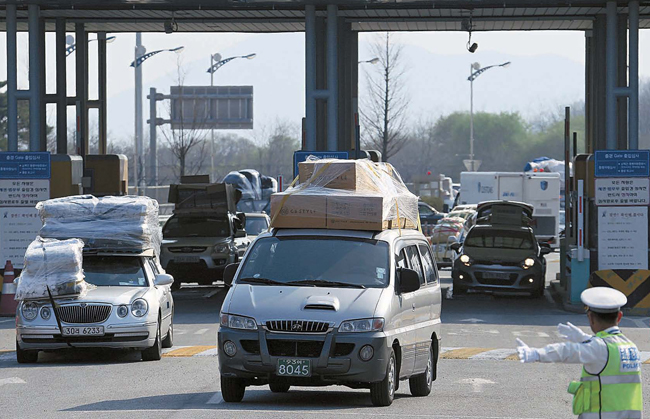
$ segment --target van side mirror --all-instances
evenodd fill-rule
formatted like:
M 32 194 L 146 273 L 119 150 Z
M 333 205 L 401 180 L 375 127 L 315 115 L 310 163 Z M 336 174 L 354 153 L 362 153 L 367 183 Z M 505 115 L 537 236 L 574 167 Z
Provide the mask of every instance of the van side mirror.
M 547 255 L 553 252 L 553 250 L 549 247 L 541 247 L 540 250 L 540 255 L 543 256 Z
M 247 234 L 245 230 L 243 229 L 237 229 L 234 236 L 236 238 L 243 238 L 247 237 Z
M 171 285 L 174 281 L 173 277 L 171 275 L 167 274 L 156 274 L 154 280 L 154 285 L 157 286 L 162 286 Z
M 398 290 L 400 294 L 408 293 L 416 291 L 420 288 L 420 280 L 419 276 L 417 272 L 411 269 L 405 268 L 399 268 L 397 273 L 398 281 Z
M 239 263 L 233 263 L 226 266 L 224 271 L 223 278 L 224 284 L 229 287 L 232 286 L 232 283 L 234 279 L 236 273 L 239 267 Z
M 462 247 L 462 243 L 457 242 L 453 242 L 449 247 L 457 253 L 459 252 L 461 247 Z

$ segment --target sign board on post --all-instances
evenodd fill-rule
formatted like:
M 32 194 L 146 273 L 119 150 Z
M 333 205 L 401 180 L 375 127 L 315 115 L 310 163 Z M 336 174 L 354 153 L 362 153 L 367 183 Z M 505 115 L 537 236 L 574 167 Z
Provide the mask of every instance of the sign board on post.
M 171 86 L 169 98 L 171 99 L 171 123 L 172 129 L 194 129 L 198 130 L 217 129 L 253 129 L 253 86 Z
M 623 150 L 619 151 L 611 150 L 600 150 L 595 152 L 595 177 L 650 177 L 650 150 Z
M 298 174 L 298 163 L 306 161 L 309 156 L 313 156 L 319 159 L 349 159 L 349 153 L 346 151 L 327 151 L 323 152 L 319 151 L 295 151 L 294 154 L 294 179 Z
M 0 179 L 50 179 L 50 156 L 49 152 L 0 152 Z
M 17 207 L 28 206 L 33 207 L 39 202 L 50 198 L 49 183 L 51 182 L 47 179 L 27 179 L 23 180 L 9 179 L 0 179 L 0 207 Z
M 595 180 L 595 201 L 597 206 L 646 206 L 650 204 L 650 180 L 647 178 L 600 178 Z
M 648 269 L 648 222 L 647 218 L 648 208 L 644 206 L 637 207 L 598 207 L 598 264 L 599 270 L 614 269 Z
M 24 255 L 27 248 L 37 235 L 42 225 L 41 220 L 35 206 L 38 201 L 49 199 L 50 195 L 50 152 L 0 152 L 0 263 L 10 260 L 15 268 L 22 269 L 24 261 Z

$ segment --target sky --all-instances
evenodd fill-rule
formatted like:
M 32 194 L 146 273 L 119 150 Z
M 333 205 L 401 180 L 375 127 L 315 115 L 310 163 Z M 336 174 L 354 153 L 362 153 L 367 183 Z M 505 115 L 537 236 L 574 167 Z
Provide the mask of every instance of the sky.
M 396 32 L 394 39 L 405 46 L 405 63 L 408 94 L 412 97 L 410 112 L 413 121 L 434 119 L 452 112 L 469 110 L 469 86 L 466 80 L 471 62 L 478 62 L 483 66 L 509 61 L 513 63 L 509 68 L 487 71 L 475 83 L 475 110 L 494 112 L 520 112 L 524 117 L 531 118 L 537 113 L 558 110 L 564 106 L 584 99 L 584 32 L 548 31 L 544 32 L 475 32 L 471 40 L 479 44 L 478 52 L 471 54 L 465 49 L 467 34 L 463 32 Z M 185 45 L 182 54 L 163 53 L 149 59 L 143 66 L 145 120 L 150 109 L 145 97 L 151 87 L 156 87 L 159 92 L 167 92 L 177 78 L 179 63 L 186 75 L 186 85 L 209 85 L 210 77 L 206 71 L 210 63 L 210 54 L 219 52 L 224 57 L 257 53 L 255 60 L 235 60 L 221 68 L 215 75 L 215 85 L 253 85 L 255 90 L 254 109 L 256 131 L 272 125 L 278 119 L 299 125 L 304 113 L 304 33 L 264 34 L 220 33 L 208 34 L 154 34 L 144 33 L 143 42 L 148 51 Z M 129 64 L 133 60 L 135 34 L 121 34 L 108 47 L 108 121 L 109 137 L 115 141 L 131 141 L 134 129 L 134 73 Z M 18 46 L 19 88 L 28 88 L 27 34 L 19 34 Z M 47 92 L 54 93 L 55 85 L 54 36 L 49 33 L 46 40 Z M 644 54 L 650 44 L 650 31 L 640 31 L 640 74 L 642 78 L 650 76 L 650 53 Z M 96 42 L 90 43 L 90 98 L 97 96 L 96 70 Z M 361 33 L 359 60 L 369 59 L 369 45 L 377 34 Z M 0 36 L 0 80 L 6 79 L 6 38 L 4 32 Z M 74 54 L 68 58 L 68 95 L 74 95 Z M 365 93 L 364 72 L 375 70 L 366 63 L 360 72 L 360 101 Z M 48 108 L 50 125 L 55 122 L 54 105 Z M 255 139 L 255 131 L 236 131 L 240 135 Z M 69 108 L 68 117 L 73 124 L 73 109 Z M 91 109 L 91 120 L 95 117 Z

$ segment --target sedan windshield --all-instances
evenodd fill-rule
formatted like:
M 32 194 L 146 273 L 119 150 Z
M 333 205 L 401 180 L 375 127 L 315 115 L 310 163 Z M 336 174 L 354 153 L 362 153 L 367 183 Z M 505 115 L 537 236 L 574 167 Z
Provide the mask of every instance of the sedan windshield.
M 98 286 L 119 286 L 142 287 L 147 286 L 146 278 L 139 257 L 125 256 L 94 256 L 84 255 L 83 262 L 83 268 L 86 282 Z
M 288 238 L 269 237 L 257 241 L 245 261 L 237 282 L 275 285 L 279 283 L 291 285 L 322 286 L 342 287 L 348 285 L 352 287 L 365 288 L 379 288 L 386 287 L 389 281 L 389 245 L 384 242 L 371 240 L 312 237 Z
M 464 243 L 464 247 L 489 248 L 518 249 L 523 250 L 534 250 L 534 237 L 530 232 L 526 231 L 502 230 L 481 230 L 473 229 L 468 235 Z
M 174 216 L 168 220 L 163 229 L 163 238 L 198 237 L 230 237 L 230 230 L 227 218 L 197 217 L 178 217 Z

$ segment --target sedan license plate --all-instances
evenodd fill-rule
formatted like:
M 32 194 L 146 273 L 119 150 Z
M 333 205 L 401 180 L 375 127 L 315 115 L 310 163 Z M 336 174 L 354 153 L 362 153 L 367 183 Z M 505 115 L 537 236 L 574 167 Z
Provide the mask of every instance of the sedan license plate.
M 92 327 L 62 327 L 62 336 L 104 336 L 104 326 L 96 326 Z
M 179 263 L 199 263 L 200 259 L 198 256 L 179 256 L 174 258 L 174 262 Z
M 510 274 L 505 272 L 486 272 L 483 276 L 486 278 L 494 279 L 509 280 L 510 278 Z
M 302 377 L 311 377 L 311 367 L 310 360 L 298 359 L 293 359 L 282 358 L 278 359 L 277 374 L 279 376 Z

